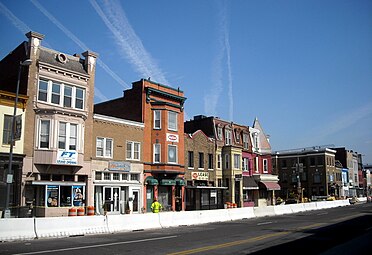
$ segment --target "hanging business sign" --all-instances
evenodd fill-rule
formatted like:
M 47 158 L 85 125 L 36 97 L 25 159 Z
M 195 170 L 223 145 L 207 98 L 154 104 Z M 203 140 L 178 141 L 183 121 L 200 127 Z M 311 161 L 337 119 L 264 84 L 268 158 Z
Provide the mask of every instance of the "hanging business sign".
M 179 136 L 177 134 L 173 134 L 167 133 L 166 136 L 166 140 L 169 142 L 177 142 L 178 144 L 179 140 Z
M 209 178 L 209 173 L 207 172 L 192 172 L 192 179 L 195 180 L 208 180 Z
M 76 165 L 77 163 L 77 156 L 79 154 L 75 151 L 58 151 L 57 156 L 57 164 L 72 165 Z
M 15 117 L 15 124 L 14 129 L 15 127 L 14 134 L 14 140 L 17 141 L 15 140 L 20 140 L 21 136 L 22 126 L 22 115 L 18 115 L 16 116 Z

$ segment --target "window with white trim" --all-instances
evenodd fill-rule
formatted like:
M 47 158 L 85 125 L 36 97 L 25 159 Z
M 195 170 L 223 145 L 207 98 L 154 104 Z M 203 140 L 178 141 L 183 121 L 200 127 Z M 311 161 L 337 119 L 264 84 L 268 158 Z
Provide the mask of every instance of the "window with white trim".
M 249 171 L 249 158 L 243 158 L 243 163 L 242 161 L 243 167 L 243 169 L 241 170 L 245 171 Z
M 240 155 L 238 154 L 234 154 L 234 168 L 236 169 L 240 169 L 240 162 L 241 164 L 240 160 L 241 162 L 240 157 Z
M 244 149 L 249 149 L 249 138 L 248 134 L 243 133 L 243 145 Z
M 154 145 L 154 155 L 153 162 L 156 163 L 160 163 L 161 155 L 161 144 L 157 143 L 155 144 Z
M 221 140 L 222 140 L 222 127 L 218 126 L 217 129 L 218 139 Z
M 69 123 L 63 122 L 59 122 L 58 141 L 58 147 L 59 149 L 68 150 L 77 150 L 78 132 L 78 125 L 76 124 Z
M 85 89 L 76 86 L 64 84 L 65 83 L 59 83 L 55 81 L 43 79 L 40 79 L 38 89 L 38 101 L 40 101 L 56 105 L 63 107 L 79 109 L 84 109 L 85 97 Z
M 168 111 L 168 129 L 173 131 L 177 131 L 178 130 L 177 123 L 178 117 L 178 113 L 172 111 Z
M 50 144 L 49 145 L 50 137 L 50 120 L 41 120 L 40 123 L 39 140 L 39 148 L 44 148 L 48 149 Z
M 168 163 L 177 163 L 177 146 L 175 145 L 168 145 Z
M 140 160 L 140 143 L 138 142 L 131 141 L 127 141 L 126 159 L 129 160 Z
M 113 152 L 113 141 L 111 138 L 107 138 L 97 137 L 96 142 L 96 156 L 99 157 L 112 158 Z
M 225 129 L 225 145 L 231 145 L 232 143 L 231 137 L 232 133 L 231 130 L 227 129 Z
M 154 129 L 161 129 L 161 110 L 155 110 L 153 111 L 154 119 Z
M 11 142 L 11 136 L 12 124 L 12 120 L 13 116 L 11 115 L 4 115 L 3 135 L 3 137 L 2 144 L 10 144 Z

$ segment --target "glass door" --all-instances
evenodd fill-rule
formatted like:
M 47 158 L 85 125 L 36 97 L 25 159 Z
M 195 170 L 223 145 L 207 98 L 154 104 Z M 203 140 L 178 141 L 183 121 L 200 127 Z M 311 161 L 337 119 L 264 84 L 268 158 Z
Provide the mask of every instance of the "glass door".
M 139 212 L 139 190 L 133 190 L 133 212 Z
M 119 187 L 104 187 L 103 196 L 104 206 L 105 204 L 104 209 L 105 211 L 115 213 L 119 213 L 120 189 Z

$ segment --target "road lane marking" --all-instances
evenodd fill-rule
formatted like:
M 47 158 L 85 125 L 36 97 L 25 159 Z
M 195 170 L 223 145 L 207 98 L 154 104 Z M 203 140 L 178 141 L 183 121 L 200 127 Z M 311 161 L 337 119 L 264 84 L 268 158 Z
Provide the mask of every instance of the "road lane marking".
M 325 224 L 326 223 L 316 223 L 311 225 L 295 228 L 294 230 L 290 230 L 286 231 L 267 234 L 247 239 L 229 242 L 215 245 L 206 246 L 198 248 L 183 251 L 167 254 L 170 255 L 185 255 L 197 253 L 204 252 L 212 250 L 225 248 L 258 241 L 274 237 L 278 237 L 283 235 L 287 235 L 291 233 L 301 231 L 303 230 L 315 228 Z
M 265 225 L 273 223 L 270 221 L 268 222 L 263 222 L 256 224 L 259 225 Z
M 157 237 L 152 238 L 144 239 L 142 239 L 127 241 L 118 242 L 112 243 L 101 244 L 85 246 L 66 248 L 57 249 L 49 250 L 30 252 L 13 254 L 16 255 L 22 255 L 41 254 L 45 253 L 62 252 L 67 251 L 84 249 L 95 248 L 111 246 L 125 244 L 137 243 L 141 242 L 154 241 L 158 240 L 169 239 L 179 237 L 175 235 L 171 236 Z

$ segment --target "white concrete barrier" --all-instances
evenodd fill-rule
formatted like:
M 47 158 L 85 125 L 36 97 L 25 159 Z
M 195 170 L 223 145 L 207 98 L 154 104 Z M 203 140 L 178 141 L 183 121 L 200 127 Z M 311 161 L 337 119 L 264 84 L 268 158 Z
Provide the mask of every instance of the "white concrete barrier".
M 307 211 L 316 210 L 317 208 L 316 204 L 315 202 L 311 202 L 309 203 L 305 203 L 303 204 L 305 211 Z
M 199 211 L 183 211 L 179 212 L 165 212 L 159 213 L 160 223 L 161 227 L 165 228 L 169 227 L 178 226 L 184 226 L 200 224 L 199 217 Z
M 296 213 L 305 211 L 304 204 L 302 203 L 298 203 L 300 204 L 291 204 L 289 205 L 293 213 Z
M 12 218 L 8 219 L 0 219 L 0 241 L 22 240 L 28 240 L 36 238 L 36 235 L 34 229 L 34 219 L 32 218 Z
M 105 216 L 77 216 L 75 217 L 55 217 L 39 218 L 35 218 L 35 228 L 37 238 L 58 237 L 62 237 L 78 235 L 108 233 L 107 220 Z
M 229 216 L 231 220 L 235 220 L 248 219 L 256 217 L 254 213 L 254 207 L 245 207 L 243 208 L 239 208 L 227 209 Z
M 274 206 L 274 211 L 275 215 L 280 215 L 289 214 L 293 213 L 291 208 L 290 205 L 280 204 L 282 205 L 278 205 Z
M 113 233 L 116 232 L 120 232 L 151 229 L 157 228 L 161 228 L 159 220 L 159 213 L 149 213 L 145 214 L 141 214 L 119 215 L 107 215 L 108 228 L 109 232 Z
M 332 202 L 334 201 L 318 201 L 320 202 L 316 202 L 317 209 L 326 209 L 334 207 Z
M 257 217 L 274 216 L 275 216 L 274 206 L 264 206 L 262 207 L 254 207 L 254 215 Z
M 229 209 L 227 210 L 223 209 L 218 209 L 214 210 L 204 210 L 198 211 L 198 220 L 199 224 L 204 224 L 214 222 L 220 222 L 231 221 L 228 210 L 229 210 L 233 210 L 234 209 Z

